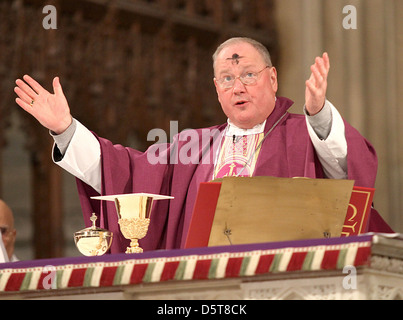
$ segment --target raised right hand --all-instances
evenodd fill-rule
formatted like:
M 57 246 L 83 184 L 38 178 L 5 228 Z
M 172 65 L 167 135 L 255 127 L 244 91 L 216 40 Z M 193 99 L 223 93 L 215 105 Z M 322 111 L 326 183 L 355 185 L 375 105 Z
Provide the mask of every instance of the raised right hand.
M 61 134 L 69 127 L 72 122 L 72 118 L 67 100 L 64 94 L 58 77 L 53 78 L 53 94 L 44 89 L 39 83 L 29 76 L 25 75 L 22 80 L 17 78 L 16 83 L 17 86 L 13 89 L 18 96 L 16 99 L 16 103 L 22 108 L 38 120 L 43 126 L 57 134 Z

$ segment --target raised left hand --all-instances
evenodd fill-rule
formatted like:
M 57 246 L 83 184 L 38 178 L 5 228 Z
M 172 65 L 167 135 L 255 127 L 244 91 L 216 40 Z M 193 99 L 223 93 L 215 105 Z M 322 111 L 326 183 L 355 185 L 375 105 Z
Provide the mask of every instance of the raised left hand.
M 327 79 L 330 67 L 329 57 L 327 53 L 324 53 L 322 57 L 316 57 L 315 62 L 311 67 L 311 74 L 310 79 L 306 81 L 305 104 L 307 112 L 312 116 L 320 112 L 325 104 L 327 87 Z

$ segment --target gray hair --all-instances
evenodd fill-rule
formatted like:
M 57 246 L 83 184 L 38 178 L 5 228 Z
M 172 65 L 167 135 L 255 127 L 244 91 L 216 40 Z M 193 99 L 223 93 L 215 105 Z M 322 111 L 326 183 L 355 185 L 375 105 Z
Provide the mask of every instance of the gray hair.
M 263 59 L 266 64 L 267 65 L 271 67 L 272 63 L 269 51 L 268 50 L 264 45 L 257 41 L 250 38 L 244 37 L 235 37 L 227 40 L 219 46 L 218 47 L 212 57 L 213 59 L 213 67 L 215 70 L 215 64 L 217 57 L 223 49 L 231 45 L 241 43 L 247 43 L 253 46 L 261 55 Z

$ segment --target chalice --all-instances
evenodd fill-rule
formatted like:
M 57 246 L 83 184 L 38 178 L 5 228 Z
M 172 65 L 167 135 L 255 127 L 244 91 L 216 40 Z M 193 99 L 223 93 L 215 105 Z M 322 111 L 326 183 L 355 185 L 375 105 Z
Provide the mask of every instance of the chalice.
M 139 245 L 139 240 L 144 238 L 147 234 L 150 222 L 152 207 L 155 200 L 173 199 L 173 197 L 143 193 L 134 193 L 132 194 L 128 194 L 94 197 L 92 199 L 111 201 L 115 203 L 118 219 L 119 227 L 121 232 L 125 238 L 131 241 L 129 247 L 127 247 L 126 253 L 142 253 L 143 249 Z

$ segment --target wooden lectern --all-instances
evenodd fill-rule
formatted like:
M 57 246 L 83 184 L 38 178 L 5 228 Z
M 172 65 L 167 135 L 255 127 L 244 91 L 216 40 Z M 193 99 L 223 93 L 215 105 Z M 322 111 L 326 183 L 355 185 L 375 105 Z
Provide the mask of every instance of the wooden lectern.
M 366 232 L 367 223 L 375 189 L 353 187 L 354 181 L 346 180 L 262 177 L 242 178 L 228 177 L 200 185 L 185 245 L 185 248 L 238 244 L 284 241 L 355 235 Z

